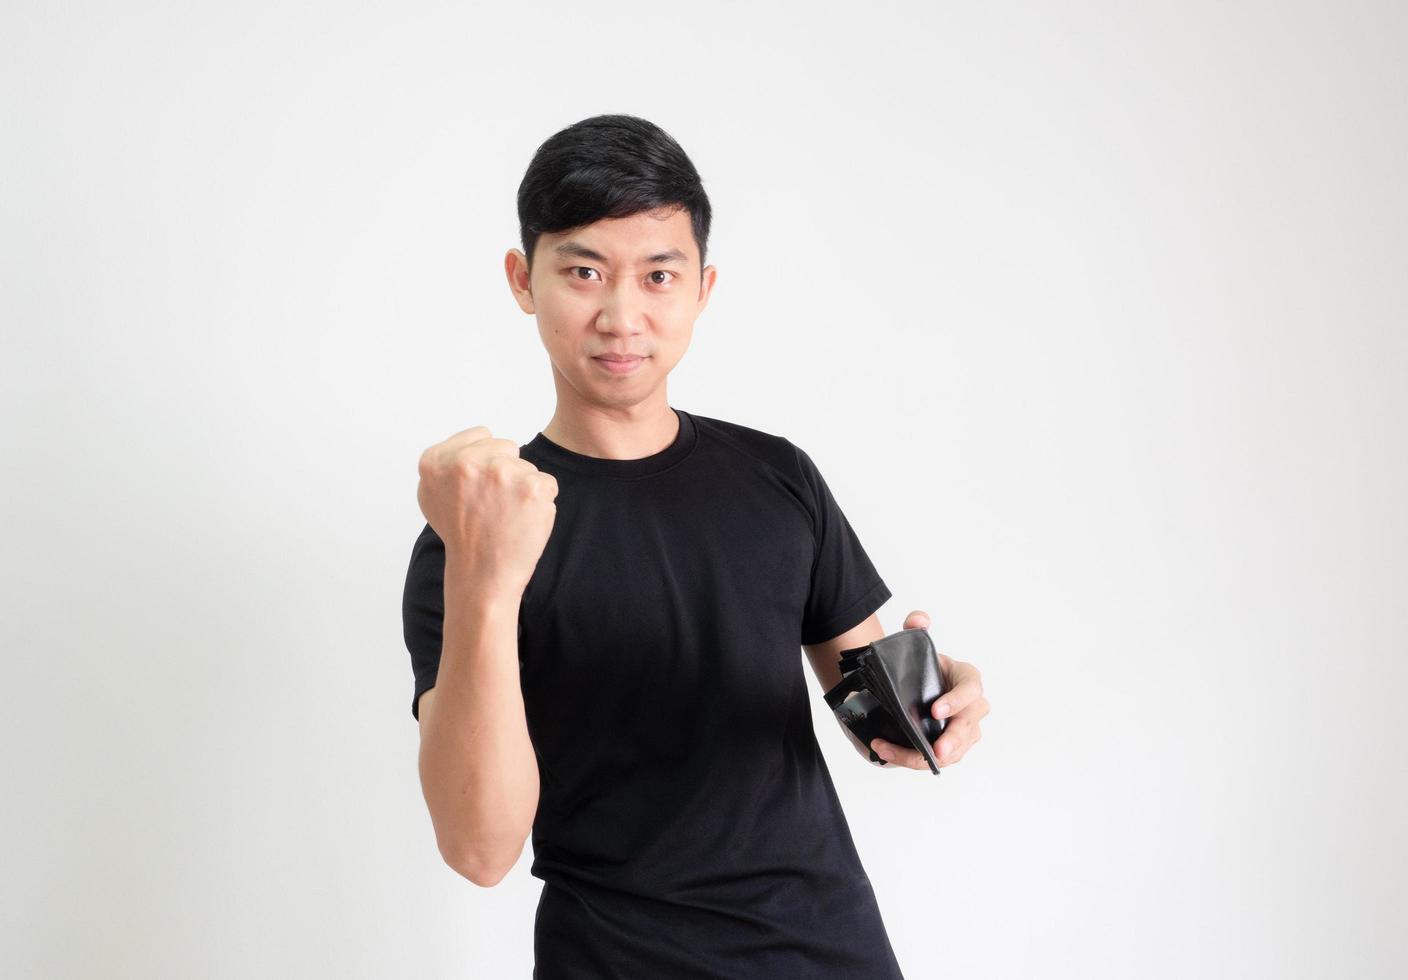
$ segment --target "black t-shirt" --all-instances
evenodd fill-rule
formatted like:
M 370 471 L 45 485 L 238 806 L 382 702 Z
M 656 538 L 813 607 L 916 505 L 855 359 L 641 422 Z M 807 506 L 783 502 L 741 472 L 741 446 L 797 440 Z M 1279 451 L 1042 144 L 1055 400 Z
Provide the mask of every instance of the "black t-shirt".
M 540 800 L 532 832 L 532 874 L 544 880 L 534 930 L 535 978 L 902 978 L 901 973 L 814 731 L 801 647 L 831 639 L 866 619 L 891 596 L 810 457 L 784 437 L 674 409 L 681 424 L 673 444 L 648 458 L 613 460 L 578 455 L 538 434 L 519 454 L 559 482 L 554 527 L 521 601 L 519 623 L 520 681 L 540 775 Z M 413 716 L 421 693 L 435 684 L 442 638 L 444 548 L 428 523 L 414 544 L 404 594 L 404 630 L 414 672 Z

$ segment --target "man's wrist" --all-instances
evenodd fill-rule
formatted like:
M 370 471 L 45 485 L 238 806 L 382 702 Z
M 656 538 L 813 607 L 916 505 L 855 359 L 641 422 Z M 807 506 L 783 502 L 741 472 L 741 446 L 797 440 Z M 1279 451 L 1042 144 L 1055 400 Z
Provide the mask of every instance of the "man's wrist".
M 522 599 L 522 591 L 494 580 L 484 578 L 468 563 L 447 555 L 444 577 L 446 595 L 459 598 L 465 606 L 488 615 L 503 613 L 516 613 Z

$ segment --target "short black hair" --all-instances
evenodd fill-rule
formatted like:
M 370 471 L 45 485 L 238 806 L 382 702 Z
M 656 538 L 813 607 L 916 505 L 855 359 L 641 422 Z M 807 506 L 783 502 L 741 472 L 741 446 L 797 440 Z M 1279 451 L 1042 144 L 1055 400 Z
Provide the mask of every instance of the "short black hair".
M 698 172 L 678 142 L 656 124 L 634 115 L 603 114 L 586 118 L 555 133 L 538 147 L 519 186 L 517 202 L 521 241 L 530 272 L 538 236 L 583 226 L 605 218 L 620 218 L 647 211 L 673 207 L 685 208 L 691 215 L 694 240 L 699 251 L 701 276 L 704 265 L 712 211 Z

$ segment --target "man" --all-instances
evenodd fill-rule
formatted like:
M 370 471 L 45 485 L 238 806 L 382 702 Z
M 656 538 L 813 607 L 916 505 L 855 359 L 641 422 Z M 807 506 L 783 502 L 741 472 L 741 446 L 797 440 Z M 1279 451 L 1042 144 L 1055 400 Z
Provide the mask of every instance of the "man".
M 552 136 L 535 154 L 517 195 L 523 246 L 506 254 L 506 278 L 523 312 L 534 315 L 552 366 L 557 410 L 542 432 L 522 447 L 477 425 L 427 449 L 420 459 L 419 503 L 428 522 L 413 547 L 404 596 L 404 626 L 415 675 L 412 711 L 421 728 L 420 777 L 441 854 L 449 865 L 482 887 L 501 881 L 533 836 L 532 874 L 545 881 L 535 919 L 535 978 L 902 977 L 811 724 L 810 696 L 797 652 L 802 645 L 824 691 L 839 681 L 838 653 L 886 635 L 874 612 L 891 596 L 808 454 L 783 437 L 670 407 L 665 379 L 684 354 L 717 275 L 704 261 L 711 210 L 695 168 L 675 140 L 642 118 L 608 114 L 587 119 Z M 949 682 L 949 724 L 935 746 L 943 765 L 955 763 L 976 740 L 987 705 L 973 666 L 940 657 Z M 842 726 L 859 751 L 928 772 L 920 752 L 881 741 L 864 747 Z M 929 627 L 928 615 L 916 611 L 904 627 Z

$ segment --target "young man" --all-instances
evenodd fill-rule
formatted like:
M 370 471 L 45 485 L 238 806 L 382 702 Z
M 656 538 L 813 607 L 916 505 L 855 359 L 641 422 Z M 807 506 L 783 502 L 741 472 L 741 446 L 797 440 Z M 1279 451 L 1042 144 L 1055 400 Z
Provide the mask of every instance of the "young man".
M 694 166 L 672 138 L 642 118 L 613 115 L 589 118 L 554 135 L 537 150 L 518 192 L 522 245 L 506 255 L 507 280 L 522 311 L 534 315 L 553 370 L 557 409 L 541 433 L 522 446 L 476 425 L 424 451 L 418 498 L 427 523 L 414 545 L 404 592 L 404 627 L 415 678 L 412 711 L 421 727 L 420 777 L 441 854 L 449 865 L 482 887 L 496 884 L 516 862 L 531 832 L 534 875 L 545 881 L 535 919 L 535 978 L 899 978 L 901 973 L 812 728 L 810 698 L 797 647 L 803 646 L 824 691 L 839 681 L 838 652 L 885 636 L 875 612 L 891 595 L 808 454 L 783 437 L 670 407 L 665 379 L 684 354 L 717 275 L 704 264 L 711 209 Z M 943 764 L 955 763 L 975 740 L 987 706 L 976 669 L 941 655 L 951 689 L 948 727 L 936 746 Z M 920 752 L 880 741 L 864 747 L 841 725 L 860 752 L 928 772 Z M 929 627 L 928 616 L 917 611 L 904 627 Z

